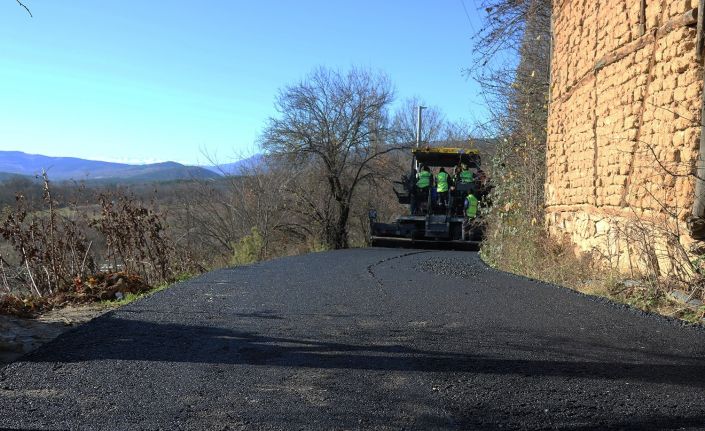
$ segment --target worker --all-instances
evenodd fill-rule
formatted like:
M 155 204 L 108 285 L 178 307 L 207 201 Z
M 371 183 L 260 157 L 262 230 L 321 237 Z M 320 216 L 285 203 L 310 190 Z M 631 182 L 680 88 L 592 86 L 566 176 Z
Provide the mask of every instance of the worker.
M 464 204 L 464 218 L 462 228 L 462 239 L 465 240 L 469 236 L 469 232 L 475 224 L 478 211 L 478 200 L 472 192 L 469 192 L 465 199 Z
M 442 166 L 436 176 L 436 189 L 438 196 L 438 204 L 444 208 L 447 206 L 448 200 L 449 184 L 450 176 Z
M 468 168 L 466 163 L 461 164 L 461 169 L 459 173 L 459 182 L 465 184 L 471 183 L 474 181 L 473 174 Z
M 419 208 L 423 206 L 423 202 L 424 203 L 428 202 L 428 196 L 429 190 L 432 185 L 433 177 L 428 166 L 423 166 L 421 170 L 417 173 L 416 192 L 417 190 L 414 208 L 412 208 L 412 213 L 416 214 Z
M 460 181 L 461 165 L 459 164 L 454 167 L 453 176 L 453 178 L 456 183 L 459 183 Z

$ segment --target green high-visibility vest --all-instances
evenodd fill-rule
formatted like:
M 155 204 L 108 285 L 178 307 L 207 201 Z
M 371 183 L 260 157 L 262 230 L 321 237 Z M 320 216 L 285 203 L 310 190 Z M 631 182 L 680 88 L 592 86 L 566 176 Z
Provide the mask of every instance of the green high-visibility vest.
M 448 181 L 449 175 L 445 172 L 439 172 L 437 175 L 437 192 L 441 193 L 449 191 L 448 190 Z
M 431 183 L 431 179 L 432 175 L 429 171 L 426 171 L 422 170 L 422 171 L 418 173 L 418 179 L 416 185 L 417 187 L 421 189 L 429 187 Z
M 467 195 L 466 200 L 468 203 L 466 211 L 466 216 L 469 218 L 474 218 L 477 216 L 478 206 L 478 199 L 471 193 Z
M 471 171 L 467 170 L 462 170 L 460 173 L 460 182 L 463 183 L 472 183 L 473 181 L 473 174 Z

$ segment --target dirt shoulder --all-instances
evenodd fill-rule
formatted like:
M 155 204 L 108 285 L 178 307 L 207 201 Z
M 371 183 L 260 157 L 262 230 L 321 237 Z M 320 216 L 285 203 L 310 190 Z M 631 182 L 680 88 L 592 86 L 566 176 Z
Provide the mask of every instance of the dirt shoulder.
M 0 368 L 14 361 L 44 344 L 54 339 L 65 332 L 113 309 L 113 306 L 102 304 L 92 304 L 81 306 L 73 306 L 52 310 L 36 318 L 21 318 L 4 315 L 0 315 Z

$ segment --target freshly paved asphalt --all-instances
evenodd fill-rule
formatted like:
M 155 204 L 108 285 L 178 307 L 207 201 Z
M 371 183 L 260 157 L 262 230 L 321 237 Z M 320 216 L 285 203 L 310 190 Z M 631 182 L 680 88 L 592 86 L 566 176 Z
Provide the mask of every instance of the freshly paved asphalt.
M 0 428 L 29 430 L 238 429 L 481 429 L 485 430 L 530 429 L 600 430 L 611 429 L 705 429 L 705 331 L 548 285 L 491 270 L 474 253 L 376 249 L 355 249 L 280 259 L 251 266 L 215 271 L 108 314 L 63 335 L 54 342 L 0 371 Z

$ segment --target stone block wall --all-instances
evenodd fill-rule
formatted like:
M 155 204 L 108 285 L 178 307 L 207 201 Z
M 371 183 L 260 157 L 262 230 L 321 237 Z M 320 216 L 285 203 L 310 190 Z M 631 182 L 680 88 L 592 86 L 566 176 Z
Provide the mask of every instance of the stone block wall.
M 693 200 L 694 178 L 689 176 L 698 154 L 702 100 L 702 69 L 696 60 L 697 0 L 646 0 L 644 9 L 641 0 L 554 0 L 553 15 L 554 36 L 549 118 L 547 134 L 546 223 L 552 235 L 567 235 L 580 249 L 617 257 L 635 252 L 624 240 L 624 227 L 636 221 L 683 231 L 681 242 L 689 242 L 683 223 L 691 211 Z M 630 264 L 633 256 L 621 256 L 622 266 Z

